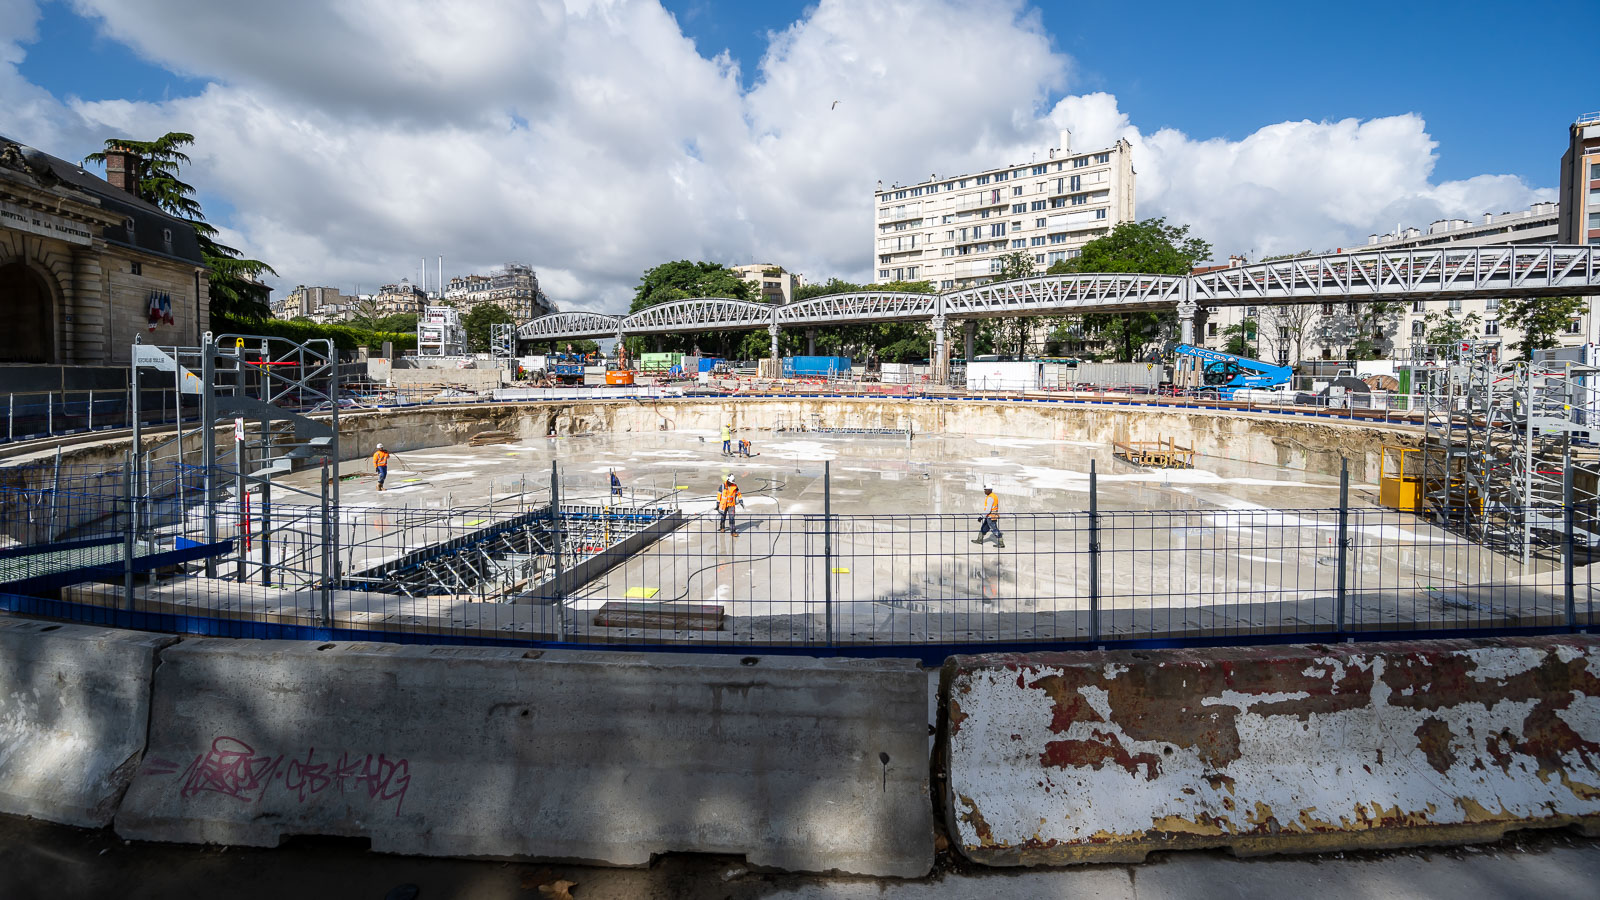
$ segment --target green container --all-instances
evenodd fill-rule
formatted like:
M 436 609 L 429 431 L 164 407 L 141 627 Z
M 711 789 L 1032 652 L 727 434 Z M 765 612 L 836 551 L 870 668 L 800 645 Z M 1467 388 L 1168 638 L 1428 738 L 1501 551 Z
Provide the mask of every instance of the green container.
M 640 358 L 640 367 L 642 372 L 649 373 L 665 373 L 673 367 L 681 364 L 684 356 L 682 353 L 670 352 L 672 353 L 643 353 Z

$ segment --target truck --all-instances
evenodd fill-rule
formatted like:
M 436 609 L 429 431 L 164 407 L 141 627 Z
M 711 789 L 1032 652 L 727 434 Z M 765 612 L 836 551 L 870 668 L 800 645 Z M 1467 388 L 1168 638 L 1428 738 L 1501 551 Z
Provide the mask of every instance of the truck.
M 1221 399 L 1232 399 L 1237 392 L 1243 390 L 1269 390 L 1281 388 L 1290 384 L 1293 374 L 1292 368 L 1206 348 L 1179 344 L 1174 351 L 1179 372 L 1174 378 L 1178 386 L 1195 390 L 1203 395 L 1214 395 Z
M 546 359 L 546 372 L 558 382 L 564 384 L 582 384 L 584 380 L 585 360 L 583 356 L 576 354 L 557 353 L 548 355 Z

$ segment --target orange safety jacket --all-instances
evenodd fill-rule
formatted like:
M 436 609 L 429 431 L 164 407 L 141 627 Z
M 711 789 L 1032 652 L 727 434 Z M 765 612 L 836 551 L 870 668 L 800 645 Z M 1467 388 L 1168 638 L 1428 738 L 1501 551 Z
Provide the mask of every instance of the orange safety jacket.
M 718 499 L 718 510 L 732 509 L 740 498 L 740 493 L 737 485 L 725 485 L 725 486 L 719 490 Z
M 991 493 L 986 496 L 986 514 L 989 519 L 993 520 L 997 520 L 999 512 L 999 507 L 998 494 Z
M 387 451 L 379 449 L 374 453 L 372 459 L 374 467 L 383 467 L 387 465 L 390 455 Z

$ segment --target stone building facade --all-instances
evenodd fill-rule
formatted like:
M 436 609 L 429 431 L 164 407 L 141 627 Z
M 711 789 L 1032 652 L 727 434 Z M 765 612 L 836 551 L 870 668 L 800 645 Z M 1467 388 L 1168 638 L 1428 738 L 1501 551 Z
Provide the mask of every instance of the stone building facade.
M 112 153 L 103 180 L 79 166 L 0 136 L 0 310 L 5 314 L 5 327 L 0 329 L 0 363 L 40 363 L 78 365 L 111 365 L 129 362 L 134 337 L 159 345 L 195 345 L 210 326 L 207 274 L 193 227 L 135 196 L 131 158 Z

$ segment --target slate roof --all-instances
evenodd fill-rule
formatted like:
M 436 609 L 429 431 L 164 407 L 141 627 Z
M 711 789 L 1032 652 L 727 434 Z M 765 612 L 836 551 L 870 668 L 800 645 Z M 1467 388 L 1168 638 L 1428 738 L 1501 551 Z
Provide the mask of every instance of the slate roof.
M 98 199 L 102 208 L 132 222 L 133 227 L 113 226 L 104 229 L 101 236 L 109 243 L 198 265 L 204 265 L 196 232 L 191 224 L 163 211 L 158 207 L 112 185 L 78 165 L 32 148 L 48 161 L 54 174 L 63 183 L 58 186 L 88 194 Z M 26 145 L 0 134 L 0 143 L 15 143 L 26 149 Z

